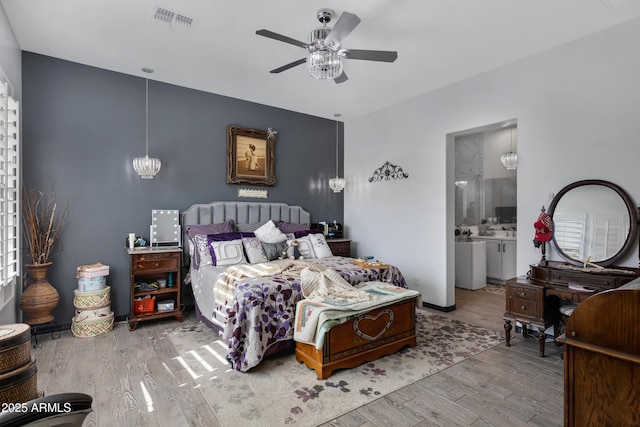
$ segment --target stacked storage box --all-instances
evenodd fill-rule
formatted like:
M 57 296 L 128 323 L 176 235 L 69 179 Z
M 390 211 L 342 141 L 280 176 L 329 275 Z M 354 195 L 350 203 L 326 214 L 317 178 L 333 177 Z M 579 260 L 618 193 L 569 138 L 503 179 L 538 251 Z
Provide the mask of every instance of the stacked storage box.
M 77 268 L 78 289 L 74 291 L 74 304 L 76 308 L 76 313 L 72 321 L 72 325 L 71 329 L 74 336 L 79 337 L 90 337 L 104 334 L 112 330 L 114 321 L 114 314 L 110 306 L 110 286 L 106 286 L 106 277 L 109 273 L 109 266 L 99 263 L 86 265 Z
M 28 324 L 6 324 L 0 326 L 0 402 L 23 403 L 41 396 L 36 388 L 37 372 L 35 357 L 31 356 L 31 330 Z

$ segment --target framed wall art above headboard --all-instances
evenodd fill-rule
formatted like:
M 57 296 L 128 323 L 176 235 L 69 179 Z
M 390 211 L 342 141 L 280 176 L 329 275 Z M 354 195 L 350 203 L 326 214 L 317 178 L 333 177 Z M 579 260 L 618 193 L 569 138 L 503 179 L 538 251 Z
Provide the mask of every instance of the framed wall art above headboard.
M 276 132 L 270 129 L 266 131 L 242 127 L 230 124 L 227 128 L 227 184 L 247 184 L 271 186 L 275 185 L 275 146 Z

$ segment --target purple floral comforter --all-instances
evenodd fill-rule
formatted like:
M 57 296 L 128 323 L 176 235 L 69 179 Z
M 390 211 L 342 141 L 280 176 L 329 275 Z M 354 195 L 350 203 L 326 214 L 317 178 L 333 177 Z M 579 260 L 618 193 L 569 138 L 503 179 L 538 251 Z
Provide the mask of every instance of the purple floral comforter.
M 234 290 L 234 300 L 231 306 L 222 307 L 217 305 L 216 309 L 225 313 L 226 318 L 223 338 L 228 341 L 229 351 L 227 358 L 234 369 L 244 372 L 259 364 L 270 347 L 277 343 L 293 339 L 296 303 L 302 298 L 301 291 L 300 276 L 278 274 L 273 276 L 237 280 Z M 339 272 L 343 278 L 353 285 L 368 281 L 385 281 L 400 287 L 407 288 L 405 280 L 397 267 L 391 266 L 386 270 L 364 269 L 354 264 L 352 258 L 333 256 L 326 258 L 304 260 L 325 265 Z

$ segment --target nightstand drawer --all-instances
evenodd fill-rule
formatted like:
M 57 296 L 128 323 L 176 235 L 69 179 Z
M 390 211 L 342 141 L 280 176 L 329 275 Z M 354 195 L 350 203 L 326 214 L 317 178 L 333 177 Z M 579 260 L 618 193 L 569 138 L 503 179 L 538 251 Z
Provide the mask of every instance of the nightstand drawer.
M 350 245 L 351 241 L 344 239 L 337 240 L 327 239 L 327 242 L 334 256 L 338 256 L 351 257 L 351 252 Z
M 175 270 L 179 269 L 179 256 L 171 254 L 150 254 L 136 257 L 132 260 L 132 273 L 141 272 L 152 272 L 158 270 Z

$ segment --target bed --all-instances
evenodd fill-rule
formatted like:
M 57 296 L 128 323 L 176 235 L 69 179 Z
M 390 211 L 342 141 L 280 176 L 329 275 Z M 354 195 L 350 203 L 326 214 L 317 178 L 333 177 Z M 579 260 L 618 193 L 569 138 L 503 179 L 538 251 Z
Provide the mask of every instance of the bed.
M 268 355 L 295 348 L 293 338 L 296 303 L 302 298 L 299 269 L 291 268 L 292 263 L 304 263 L 334 270 L 351 285 L 374 281 L 386 282 L 407 289 L 406 281 L 397 267 L 391 265 L 386 269 L 368 269 L 355 265 L 352 258 L 332 255 L 321 231 L 311 229 L 311 215 L 303 208 L 282 203 L 250 202 L 214 202 L 206 204 L 196 204 L 180 214 L 184 236 L 183 264 L 188 270 L 187 279 L 193 290 L 196 313 L 201 321 L 216 331 L 228 345 L 227 358 L 234 369 L 244 372 L 256 366 Z M 275 224 L 278 230 L 287 235 L 286 249 L 291 253 L 290 241 L 300 241 L 299 251 L 305 259 L 293 261 L 289 258 L 277 259 L 271 244 L 265 244 L 256 237 L 256 232 L 261 231 L 270 223 Z M 220 284 L 223 278 L 229 281 L 230 272 L 245 271 L 255 268 L 267 271 L 273 269 L 276 273 L 254 277 L 243 276 L 235 280 L 232 287 L 222 291 Z M 279 251 L 283 246 L 275 246 Z

